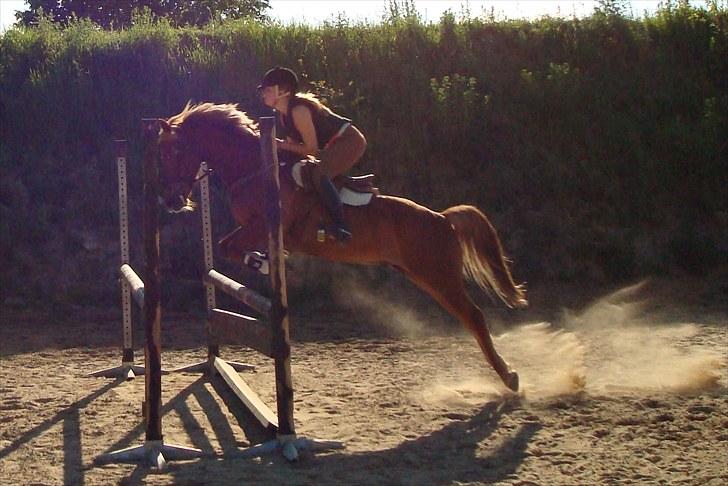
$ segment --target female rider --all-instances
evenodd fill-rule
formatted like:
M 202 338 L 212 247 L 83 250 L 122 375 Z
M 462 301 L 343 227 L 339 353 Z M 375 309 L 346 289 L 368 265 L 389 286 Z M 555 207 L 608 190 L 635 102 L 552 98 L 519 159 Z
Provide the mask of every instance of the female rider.
M 304 157 L 311 155 L 320 160 L 313 172 L 312 183 L 333 220 L 333 236 L 343 243 L 351 239 L 351 234 L 343 221 L 343 207 L 339 194 L 331 180 L 351 168 L 362 156 L 366 147 L 366 140 L 362 133 L 347 119 L 333 112 L 310 93 L 298 93 L 298 77 L 291 69 L 280 67 L 276 67 L 266 72 L 258 88 L 265 105 L 277 110 L 280 124 L 287 134 L 286 140 L 278 140 L 278 147 Z

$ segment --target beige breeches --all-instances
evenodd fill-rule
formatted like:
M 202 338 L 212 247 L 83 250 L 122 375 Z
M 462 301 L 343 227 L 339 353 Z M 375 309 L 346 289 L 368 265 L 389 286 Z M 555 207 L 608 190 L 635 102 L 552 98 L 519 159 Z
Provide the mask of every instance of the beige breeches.
M 367 143 L 363 134 L 354 125 L 349 125 L 340 136 L 336 138 L 324 149 L 320 151 L 317 158 L 320 158 L 319 170 L 321 174 L 331 178 L 345 173 L 360 159 L 366 148 Z

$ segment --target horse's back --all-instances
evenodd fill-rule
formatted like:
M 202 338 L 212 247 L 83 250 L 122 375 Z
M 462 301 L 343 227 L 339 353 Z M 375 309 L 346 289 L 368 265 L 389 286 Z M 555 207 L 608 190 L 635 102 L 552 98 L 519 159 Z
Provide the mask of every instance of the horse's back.
M 317 232 L 329 222 L 327 214 L 318 202 L 315 194 L 296 190 L 289 201 L 291 241 L 295 246 L 294 250 L 332 260 L 354 263 L 384 263 L 399 267 L 409 266 L 408 255 L 415 253 L 432 251 L 428 242 L 454 241 L 450 234 L 452 230 L 444 217 L 439 213 L 406 198 L 386 195 L 375 195 L 367 206 L 346 207 L 344 211 L 345 220 L 353 236 L 352 240 L 345 245 L 326 239 L 323 243 L 317 240 Z
M 397 196 L 381 195 L 375 197 L 370 205 L 372 209 L 362 218 L 367 220 L 367 224 L 372 224 L 377 228 L 379 241 L 388 241 L 398 249 L 390 254 L 396 258 L 396 262 L 388 262 L 405 268 L 415 265 L 429 254 L 431 255 L 443 250 L 447 251 L 455 249 L 453 245 L 456 241 L 452 227 L 442 214 L 409 199 Z

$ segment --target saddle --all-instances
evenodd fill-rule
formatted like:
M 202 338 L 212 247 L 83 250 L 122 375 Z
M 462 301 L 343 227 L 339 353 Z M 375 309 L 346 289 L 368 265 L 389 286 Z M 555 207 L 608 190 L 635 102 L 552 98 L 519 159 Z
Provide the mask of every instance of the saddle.
M 339 191 L 342 203 L 352 206 L 360 206 L 367 205 L 371 200 L 373 196 L 379 194 L 378 188 L 374 186 L 374 174 L 368 174 L 360 176 L 350 176 L 340 175 L 331 180 Z M 313 171 L 319 162 L 315 160 L 301 160 L 293 165 L 291 169 L 291 175 L 297 186 L 307 191 L 313 190 Z

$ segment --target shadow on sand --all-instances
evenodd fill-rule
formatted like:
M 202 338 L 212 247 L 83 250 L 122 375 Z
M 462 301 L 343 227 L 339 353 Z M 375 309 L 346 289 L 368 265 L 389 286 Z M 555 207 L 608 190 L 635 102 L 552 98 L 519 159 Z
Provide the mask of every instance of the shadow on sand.
M 202 450 L 206 456 L 196 461 L 169 463 L 165 472 L 180 484 L 200 484 L 209 482 L 216 484 L 236 484 L 242 481 L 275 484 L 436 484 L 460 482 L 492 482 L 512 477 L 526 456 L 526 447 L 542 425 L 535 422 L 521 425 L 507 439 L 488 445 L 488 440 L 501 425 L 501 418 L 518 406 L 518 399 L 509 399 L 486 403 L 473 417 L 462 420 L 454 420 L 444 427 L 425 436 L 403 442 L 393 448 L 375 451 L 349 453 L 345 451 L 317 455 L 304 451 L 299 462 L 290 464 L 278 454 L 255 460 L 239 458 L 241 449 L 270 438 L 269 432 L 262 429 L 247 411 L 241 411 L 237 401 L 217 377 L 209 380 L 203 377 L 187 387 L 163 407 L 163 415 L 175 410 L 182 418 L 192 446 Z M 239 443 L 220 405 L 204 385 L 208 382 L 233 414 L 250 443 Z M 110 447 L 109 451 L 135 445 L 143 439 L 144 427 L 141 423 Z M 205 411 L 213 430 L 204 430 L 184 402 L 193 395 Z M 142 484 L 152 471 L 144 465 L 138 465 L 121 483 L 126 484 Z M 223 451 L 216 455 L 208 434 L 214 434 Z
M 191 444 L 183 444 L 201 449 L 204 457 L 193 461 L 169 463 L 165 472 L 178 484 L 225 484 L 254 480 L 258 482 L 288 484 L 437 484 L 459 482 L 490 482 L 504 479 L 514 474 L 525 457 L 528 443 L 540 428 L 538 423 L 525 424 L 497 444 L 487 444 L 489 438 L 500 426 L 502 417 L 519 405 L 512 400 L 486 403 L 473 417 L 462 420 L 454 420 L 444 427 L 420 438 L 405 441 L 393 448 L 375 451 L 349 453 L 345 451 L 317 455 L 303 450 L 300 462 L 290 464 L 278 454 L 255 460 L 239 458 L 240 451 L 249 446 L 271 439 L 270 431 L 263 429 L 251 415 L 238 404 L 236 399 L 219 378 L 201 377 L 164 404 L 162 410 L 163 417 L 173 412 L 180 416 Z M 89 470 L 97 466 L 83 463 L 81 428 L 82 410 L 123 381 L 114 381 L 106 384 L 23 434 L 0 451 L 0 460 L 33 441 L 61 422 L 63 428 L 64 484 L 83 485 Z M 144 443 L 144 425 L 142 420 L 103 452 L 108 452 Z M 140 463 L 122 480 L 120 484 L 142 484 L 149 474 L 157 473 Z M 193 396 L 204 411 L 212 428 L 206 431 L 189 408 L 187 400 Z M 243 443 L 236 439 L 232 426 L 240 426 L 249 442 Z M 231 425 L 222 406 L 227 407 L 238 423 Z M 209 438 L 212 433 L 223 451 L 218 454 Z M 206 384 L 220 397 L 221 402 L 211 393 Z

